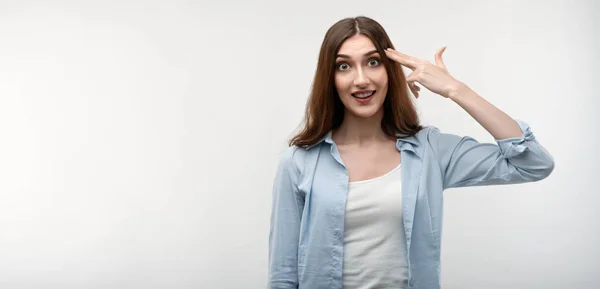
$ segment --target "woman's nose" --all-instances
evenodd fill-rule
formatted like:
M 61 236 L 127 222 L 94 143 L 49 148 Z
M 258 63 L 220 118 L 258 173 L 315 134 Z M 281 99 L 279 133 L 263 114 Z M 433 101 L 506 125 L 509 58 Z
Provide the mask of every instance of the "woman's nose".
M 355 74 L 354 81 L 354 85 L 359 86 L 363 86 L 368 85 L 370 81 L 366 74 L 365 74 L 364 70 L 360 69 L 358 69 Z

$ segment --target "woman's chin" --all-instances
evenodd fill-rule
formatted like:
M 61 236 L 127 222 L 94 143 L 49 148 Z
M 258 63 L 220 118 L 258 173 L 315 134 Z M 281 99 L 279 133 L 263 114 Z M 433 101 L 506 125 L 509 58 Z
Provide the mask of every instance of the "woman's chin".
M 360 107 L 356 108 L 351 108 L 350 113 L 359 118 L 362 118 L 367 119 L 373 117 L 377 114 L 378 110 L 376 107 Z

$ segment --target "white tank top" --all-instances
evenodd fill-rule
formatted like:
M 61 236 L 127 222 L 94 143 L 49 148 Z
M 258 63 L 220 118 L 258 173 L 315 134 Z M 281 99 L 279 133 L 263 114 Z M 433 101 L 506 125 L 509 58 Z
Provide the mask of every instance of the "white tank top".
M 346 207 L 344 237 L 343 285 L 343 289 L 392 288 L 403 288 L 407 287 L 408 272 L 405 236 L 403 227 L 401 179 L 401 164 L 386 174 L 369 180 L 350 182 Z

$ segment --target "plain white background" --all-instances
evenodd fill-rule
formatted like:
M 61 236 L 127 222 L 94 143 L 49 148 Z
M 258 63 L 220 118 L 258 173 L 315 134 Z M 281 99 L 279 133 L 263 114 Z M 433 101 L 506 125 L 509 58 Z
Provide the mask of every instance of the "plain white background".
M 598 1 L 260 1 L 5 1 L 0 1 L 0 288 L 265 288 L 267 273 L 267 251 L 272 182 L 281 151 L 301 120 L 315 69 L 320 44 L 327 29 L 341 18 L 364 15 L 381 22 L 399 51 L 432 61 L 435 50 L 447 44 L 444 60 L 453 75 L 514 118 L 525 120 L 556 161 L 556 169 L 546 181 L 521 185 L 446 190 L 442 264 L 442 288 L 600 288 L 600 190 L 598 186 L 599 143 L 600 6 Z M 494 139 L 457 105 L 425 90 L 417 103 L 424 125 L 435 125 L 445 132 L 474 137 L 484 143 Z

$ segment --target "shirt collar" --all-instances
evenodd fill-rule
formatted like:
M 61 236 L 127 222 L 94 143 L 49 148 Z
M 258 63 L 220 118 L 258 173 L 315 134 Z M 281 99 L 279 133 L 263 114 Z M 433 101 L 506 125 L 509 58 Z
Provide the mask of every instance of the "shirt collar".
M 419 143 L 415 136 L 408 136 L 405 134 L 400 133 L 396 133 L 397 142 L 396 143 L 396 147 L 400 150 L 405 148 L 414 152 L 416 152 L 415 147 L 419 146 Z M 307 150 L 309 150 L 320 143 L 325 142 L 330 144 L 334 143 L 332 139 L 332 132 L 331 130 L 316 142 L 314 144 L 303 147 Z

